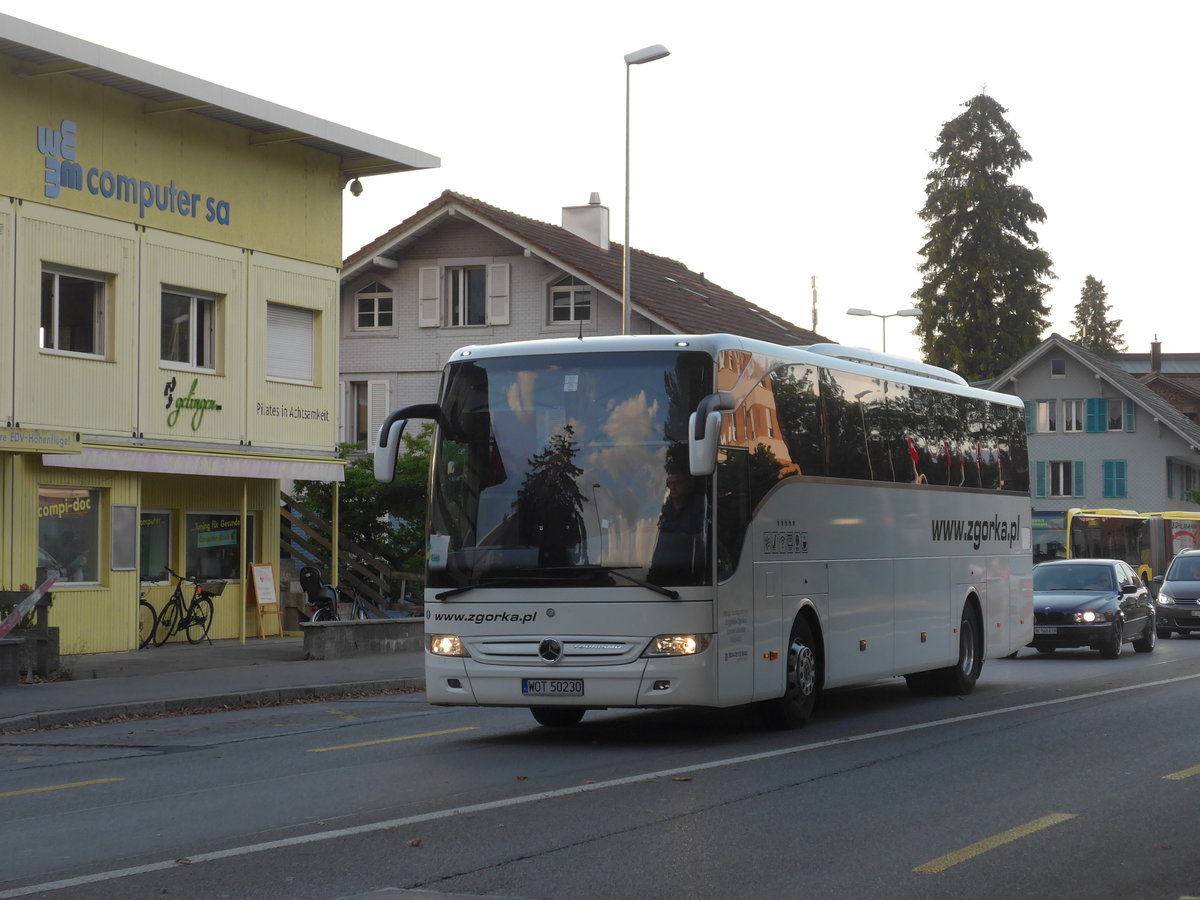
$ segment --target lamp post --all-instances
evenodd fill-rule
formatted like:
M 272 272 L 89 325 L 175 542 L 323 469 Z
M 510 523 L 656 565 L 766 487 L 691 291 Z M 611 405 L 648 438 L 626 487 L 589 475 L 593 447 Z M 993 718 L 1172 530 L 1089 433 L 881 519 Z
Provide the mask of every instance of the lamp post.
M 624 232 L 622 292 L 622 335 L 629 334 L 631 319 L 630 293 L 630 155 L 630 73 L 632 66 L 651 62 L 668 56 L 669 52 L 662 44 L 655 44 L 625 55 L 626 72 L 625 121 L 625 171 L 624 194 Z
M 873 316 L 881 319 L 883 328 L 882 337 L 882 351 L 886 353 L 886 319 L 893 317 L 912 317 L 921 315 L 920 310 L 913 308 L 903 309 L 890 314 L 878 314 L 866 309 L 856 308 L 851 308 L 847 310 L 847 315 L 860 316 Z

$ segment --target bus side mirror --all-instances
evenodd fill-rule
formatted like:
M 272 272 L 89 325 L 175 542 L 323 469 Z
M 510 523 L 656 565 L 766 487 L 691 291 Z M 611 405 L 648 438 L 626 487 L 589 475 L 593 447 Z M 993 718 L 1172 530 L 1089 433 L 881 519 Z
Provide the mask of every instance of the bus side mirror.
M 723 391 L 708 395 L 701 400 L 696 411 L 690 415 L 688 427 L 689 471 L 692 476 L 709 476 L 715 471 L 722 419 L 721 410 L 729 410 L 734 408 L 733 396 Z
M 393 482 L 400 446 L 400 438 L 409 418 L 430 419 L 441 424 L 442 418 L 440 406 L 436 403 L 411 405 L 391 413 L 380 428 L 373 459 L 375 479 L 383 484 Z
M 394 478 L 401 435 L 407 423 L 407 419 L 393 419 L 389 418 L 380 429 L 373 459 L 375 480 L 381 483 L 391 483 Z

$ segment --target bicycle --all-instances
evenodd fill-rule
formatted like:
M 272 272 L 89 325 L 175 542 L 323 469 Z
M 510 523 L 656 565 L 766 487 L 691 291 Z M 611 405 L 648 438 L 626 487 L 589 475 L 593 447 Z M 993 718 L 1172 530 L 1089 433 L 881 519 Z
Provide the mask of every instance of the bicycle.
M 181 576 L 166 566 L 165 571 L 176 580 L 175 588 L 166 604 L 158 614 L 154 632 L 154 646 L 162 646 L 173 635 L 182 630 L 191 645 L 207 639 L 213 616 L 212 598 L 221 595 L 226 582 L 218 580 L 201 582 L 198 578 Z M 185 601 L 182 586 L 185 581 L 194 585 L 190 602 Z
M 335 587 L 323 581 L 317 568 L 305 566 L 300 571 L 300 579 L 302 587 L 308 595 L 312 622 L 331 621 L 340 621 L 339 602 L 349 602 L 351 606 L 351 618 L 362 621 L 370 618 L 371 614 L 363 603 L 357 591 L 350 584 Z
M 155 580 L 147 576 L 142 576 L 142 584 L 139 597 L 138 612 L 138 649 L 144 649 L 153 641 L 157 619 L 157 612 L 147 599 L 148 583 Z

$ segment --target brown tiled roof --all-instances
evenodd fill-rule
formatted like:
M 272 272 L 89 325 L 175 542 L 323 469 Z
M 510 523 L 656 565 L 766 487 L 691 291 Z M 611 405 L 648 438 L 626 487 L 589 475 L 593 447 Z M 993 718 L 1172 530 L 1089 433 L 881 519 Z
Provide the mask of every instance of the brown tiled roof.
M 715 284 L 676 261 L 631 248 L 631 294 L 635 310 L 662 324 L 668 331 L 681 334 L 726 333 L 786 345 L 806 345 L 830 340 L 817 333 L 793 324 Z M 378 255 L 387 255 L 408 237 L 415 237 L 453 207 L 466 211 L 554 264 L 574 272 L 618 299 L 622 291 L 623 246 L 612 242 L 607 252 L 561 227 L 530 219 L 448 190 L 430 204 L 344 260 L 344 270 L 351 270 Z

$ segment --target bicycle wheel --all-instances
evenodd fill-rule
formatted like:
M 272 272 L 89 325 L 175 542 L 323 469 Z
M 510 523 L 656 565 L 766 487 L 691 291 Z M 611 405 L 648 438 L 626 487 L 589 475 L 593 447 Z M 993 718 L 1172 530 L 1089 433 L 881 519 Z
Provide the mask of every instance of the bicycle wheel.
M 179 603 L 173 596 L 158 614 L 154 632 L 154 646 L 162 646 L 178 628 L 179 622 Z
M 139 601 L 138 616 L 138 648 L 143 649 L 151 643 L 154 637 L 157 613 L 150 603 L 143 599 Z
M 212 601 L 207 597 L 202 596 L 194 601 L 189 611 L 185 627 L 186 636 L 189 643 L 196 644 L 207 637 L 212 622 L 213 608 Z
M 337 618 L 333 611 L 328 606 L 322 606 L 316 608 L 313 612 L 311 618 L 311 622 L 333 621 Z

